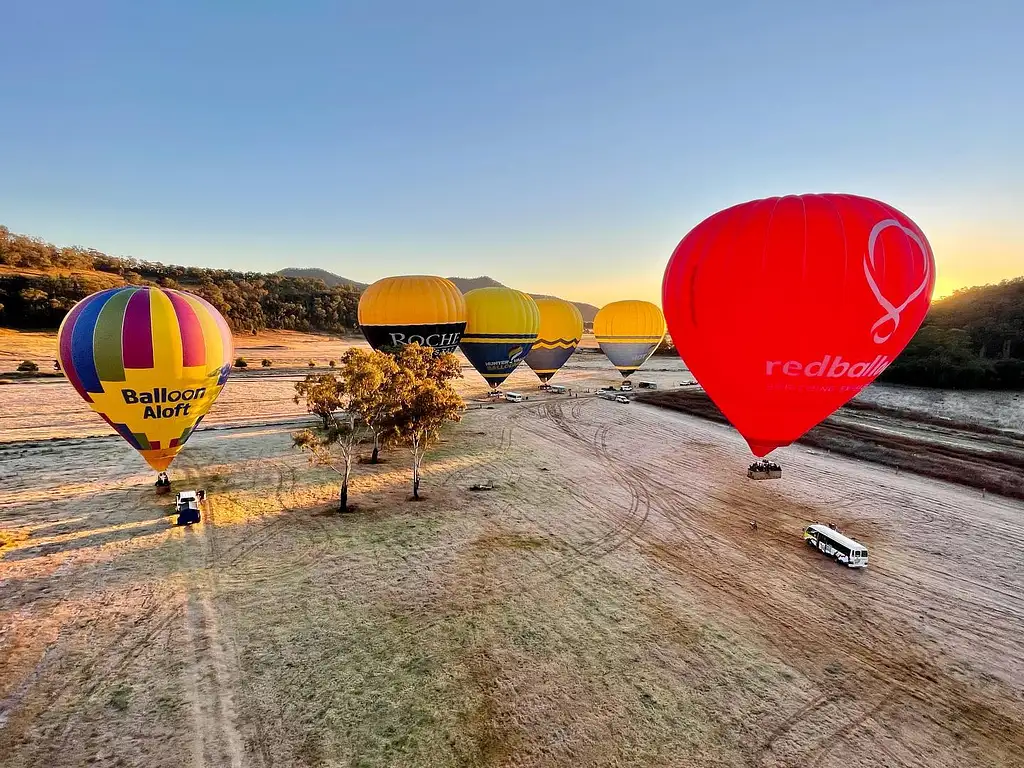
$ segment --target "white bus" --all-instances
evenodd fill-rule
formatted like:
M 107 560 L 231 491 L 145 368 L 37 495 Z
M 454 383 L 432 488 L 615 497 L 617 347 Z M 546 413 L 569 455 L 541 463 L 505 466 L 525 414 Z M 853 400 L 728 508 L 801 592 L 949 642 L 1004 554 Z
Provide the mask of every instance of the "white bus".
M 808 545 L 816 548 L 821 552 L 852 568 L 862 568 L 868 565 L 868 553 L 865 546 L 822 524 L 813 524 L 805 528 L 803 532 L 804 540 Z
M 551 385 L 547 388 L 553 393 L 558 394 L 565 394 L 569 388 L 564 385 Z
M 505 399 L 510 402 L 521 402 L 526 398 L 521 394 L 513 392 L 506 392 L 504 395 Z

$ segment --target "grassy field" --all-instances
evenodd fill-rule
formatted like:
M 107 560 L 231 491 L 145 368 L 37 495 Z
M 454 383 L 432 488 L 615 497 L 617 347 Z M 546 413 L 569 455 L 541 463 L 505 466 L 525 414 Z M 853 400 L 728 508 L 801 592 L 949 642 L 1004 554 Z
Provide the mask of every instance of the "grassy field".
M 239 379 L 217 429 L 196 433 L 171 472 L 176 488 L 206 487 L 211 499 L 202 524 L 184 530 L 170 525 L 168 496 L 157 495 L 147 467 L 117 439 L 93 436 L 76 420 L 36 438 L 0 442 L 0 762 L 4 767 L 127 766 L 846 766 L 852 757 L 864 766 L 1024 766 L 1024 574 L 1019 565 L 1024 504 L 797 446 L 779 452 L 787 473 L 780 483 L 753 483 L 744 477 L 748 454 L 738 436 L 721 425 L 648 406 L 545 395 L 519 371 L 512 383 L 532 399 L 471 410 L 428 457 L 424 502 L 411 502 L 408 456 L 394 452 L 383 465 L 358 467 L 351 515 L 332 514 L 336 481 L 289 446 L 293 424 L 250 425 L 244 403 L 264 397 L 276 419 L 302 418 L 274 376 Z M 872 552 L 867 571 L 849 572 L 804 546 L 799 529 L 814 520 L 835 522 Z M 598 358 L 583 357 L 564 376 L 583 389 L 615 380 Z M 468 378 L 463 389 L 475 405 L 484 387 Z M 58 393 L 61 383 L 3 387 Z M 470 491 L 481 480 L 494 483 L 494 491 Z M 669 382 L 679 369 L 650 373 Z

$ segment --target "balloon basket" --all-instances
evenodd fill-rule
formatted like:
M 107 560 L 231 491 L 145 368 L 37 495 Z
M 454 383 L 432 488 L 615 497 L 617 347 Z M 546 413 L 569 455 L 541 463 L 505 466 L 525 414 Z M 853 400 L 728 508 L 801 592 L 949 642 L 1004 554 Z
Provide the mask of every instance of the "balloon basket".
M 772 462 L 763 461 L 756 462 L 749 467 L 747 471 L 747 478 L 755 480 L 765 480 L 780 479 L 782 476 L 782 467 Z

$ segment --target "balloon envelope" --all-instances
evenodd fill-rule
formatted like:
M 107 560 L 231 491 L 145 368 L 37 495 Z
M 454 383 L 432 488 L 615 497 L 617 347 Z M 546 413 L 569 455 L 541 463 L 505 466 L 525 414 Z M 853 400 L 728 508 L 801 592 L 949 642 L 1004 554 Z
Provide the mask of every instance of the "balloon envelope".
M 509 376 L 527 355 L 536 339 L 540 325 L 540 312 L 534 300 L 525 293 L 505 287 L 486 287 L 470 291 L 465 295 L 467 322 L 460 346 L 469 361 L 492 387 L 497 387 Z
M 400 346 L 414 342 L 433 348 L 436 354 L 455 352 L 466 325 L 466 305 L 460 290 L 451 282 L 441 276 L 390 276 L 375 282 L 363 292 L 358 305 L 358 318 L 363 335 L 374 349 Z
M 540 314 L 540 326 L 537 340 L 531 348 L 525 360 L 541 381 L 546 383 L 564 365 L 574 352 L 582 338 L 584 323 L 581 313 L 575 305 L 567 301 L 554 297 L 534 299 Z
M 161 288 L 128 286 L 94 293 L 76 304 L 64 319 L 58 333 L 58 355 L 66 377 L 91 408 L 100 415 L 159 472 L 168 467 L 217 398 L 231 370 L 233 345 L 231 333 L 223 317 L 205 300 L 189 293 Z
M 615 301 L 601 308 L 595 317 L 594 334 L 601 349 L 624 378 L 629 376 L 641 366 L 659 346 L 666 332 L 665 319 L 660 308 L 649 302 L 637 300 Z
M 698 382 L 759 457 L 794 441 L 874 380 L 900 353 L 921 324 L 928 309 L 935 278 L 934 258 L 924 234 L 907 216 L 883 202 L 850 195 L 824 194 L 780 197 L 749 202 L 718 212 L 694 228 L 679 244 L 668 263 L 663 282 L 663 304 L 675 346 Z

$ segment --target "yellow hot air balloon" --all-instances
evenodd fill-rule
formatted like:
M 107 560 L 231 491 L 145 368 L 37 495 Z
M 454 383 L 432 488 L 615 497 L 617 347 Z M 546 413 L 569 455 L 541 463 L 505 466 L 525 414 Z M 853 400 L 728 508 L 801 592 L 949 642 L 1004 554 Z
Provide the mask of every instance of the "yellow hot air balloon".
M 580 310 L 573 304 L 560 298 L 547 297 L 535 299 L 540 313 L 540 328 L 537 339 L 526 358 L 526 362 L 541 380 L 546 383 L 565 363 L 571 356 L 581 340 L 584 328 L 584 323 Z
M 488 287 L 469 291 L 465 296 L 467 311 L 467 322 L 460 346 L 469 361 L 492 387 L 498 387 L 515 369 L 527 355 L 536 339 L 540 325 L 540 313 L 536 302 L 525 293 L 505 287 Z
M 625 379 L 639 368 L 655 351 L 664 337 L 666 330 L 666 323 L 661 309 L 652 303 L 638 300 L 615 301 L 601 308 L 594 320 L 594 333 L 599 346 Z
M 220 313 L 201 297 L 180 291 L 151 287 L 128 286 L 96 292 L 76 304 L 62 322 L 58 334 L 58 354 L 65 376 L 86 402 L 157 471 L 166 470 L 219 395 L 231 370 L 233 343 L 230 330 Z
M 358 319 L 363 334 L 374 349 L 400 346 L 414 342 L 434 349 L 436 354 L 455 352 L 466 325 L 466 302 L 456 285 L 445 278 L 433 276 L 397 276 L 384 278 L 372 284 L 363 293 L 358 304 Z

